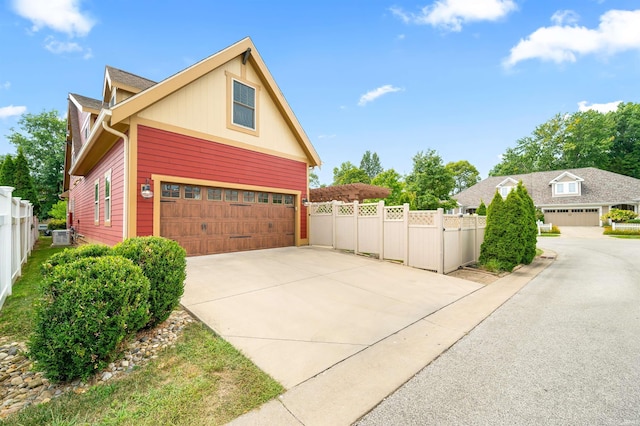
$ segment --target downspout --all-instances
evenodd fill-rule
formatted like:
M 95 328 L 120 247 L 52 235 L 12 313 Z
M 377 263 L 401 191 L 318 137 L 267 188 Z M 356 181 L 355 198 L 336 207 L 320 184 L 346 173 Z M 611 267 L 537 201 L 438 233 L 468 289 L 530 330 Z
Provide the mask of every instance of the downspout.
M 123 139 L 124 149 L 124 164 L 123 177 L 125 190 L 123 192 L 123 231 L 122 236 L 123 240 L 128 239 L 128 202 L 129 178 L 128 174 L 129 152 L 129 139 L 127 135 L 108 126 L 105 119 L 101 122 L 104 130 Z M 106 110 L 106 115 L 111 116 L 111 111 Z

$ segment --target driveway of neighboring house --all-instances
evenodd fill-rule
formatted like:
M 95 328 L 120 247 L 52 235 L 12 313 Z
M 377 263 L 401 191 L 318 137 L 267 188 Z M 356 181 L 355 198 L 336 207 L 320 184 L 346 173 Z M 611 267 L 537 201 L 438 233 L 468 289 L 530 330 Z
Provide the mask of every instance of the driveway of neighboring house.
M 288 388 L 298 385 L 335 365 L 482 287 L 476 283 L 391 263 L 317 247 L 289 247 L 283 248 L 187 258 L 187 279 L 182 304 L 197 317 L 250 358 L 262 369 Z

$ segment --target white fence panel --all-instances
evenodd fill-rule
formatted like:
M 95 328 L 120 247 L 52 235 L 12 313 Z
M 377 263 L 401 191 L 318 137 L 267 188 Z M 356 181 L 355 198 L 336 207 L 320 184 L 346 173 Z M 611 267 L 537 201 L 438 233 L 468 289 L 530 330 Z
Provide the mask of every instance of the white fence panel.
M 384 208 L 383 228 L 383 256 L 380 258 L 407 262 L 407 231 L 407 227 L 409 204 L 402 206 L 393 206 Z
M 357 203 L 353 204 L 338 204 L 334 205 L 335 213 L 335 241 L 334 248 L 342 250 L 356 250 L 357 217 L 356 213 L 357 207 Z
M 20 198 L 15 196 L 12 200 L 12 247 L 11 251 L 12 261 L 12 285 L 21 274 L 21 254 L 22 252 L 20 244 L 21 240 L 20 235 Z
M 11 295 L 12 275 L 12 209 L 12 187 L 0 187 L 0 308 L 1 308 L 7 296 Z
M 359 253 L 364 253 L 381 255 L 382 247 L 382 225 L 383 227 L 382 217 L 384 206 L 383 202 L 374 204 L 362 204 L 358 205 L 357 232 L 357 247 L 356 251 Z
M 457 269 L 461 266 L 460 257 L 461 259 L 460 231 L 456 229 L 452 229 L 448 230 L 445 230 L 443 234 L 444 242 L 444 261 L 443 270 L 445 274 L 453 271 Z
M 334 217 L 333 210 L 333 203 L 320 203 L 318 204 L 311 204 L 308 206 L 310 217 L 314 218 L 309 221 L 309 245 L 333 246 Z
M 459 232 L 461 233 L 460 258 L 460 264 L 464 266 L 475 262 L 478 251 L 476 251 L 477 242 L 476 244 L 477 233 L 477 229 L 463 229 Z
M 408 266 L 435 271 L 438 272 L 441 268 L 442 261 L 440 257 L 441 251 L 440 247 L 441 243 L 439 236 L 440 232 L 435 227 L 419 226 L 409 226 L 408 241 L 409 239 L 408 250 Z

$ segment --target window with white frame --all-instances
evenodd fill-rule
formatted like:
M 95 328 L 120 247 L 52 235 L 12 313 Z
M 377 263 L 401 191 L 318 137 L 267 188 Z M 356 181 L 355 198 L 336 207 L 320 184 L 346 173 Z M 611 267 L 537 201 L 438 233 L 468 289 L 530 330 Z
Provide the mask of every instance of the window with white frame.
M 104 217 L 105 225 L 110 225 L 111 219 L 111 190 L 112 192 L 111 183 L 111 169 L 104 175 Z
M 95 181 L 94 186 L 94 224 L 98 225 L 99 223 L 99 198 L 100 194 L 99 187 L 99 179 Z
M 500 187 L 500 195 L 504 198 L 506 198 L 508 196 L 509 192 L 516 188 L 513 186 L 502 186 L 504 187 Z
M 252 130 L 256 130 L 256 89 L 233 79 L 233 88 L 232 123 Z
M 558 196 L 575 195 L 579 194 L 579 182 L 558 182 L 554 184 L 554 195 Z

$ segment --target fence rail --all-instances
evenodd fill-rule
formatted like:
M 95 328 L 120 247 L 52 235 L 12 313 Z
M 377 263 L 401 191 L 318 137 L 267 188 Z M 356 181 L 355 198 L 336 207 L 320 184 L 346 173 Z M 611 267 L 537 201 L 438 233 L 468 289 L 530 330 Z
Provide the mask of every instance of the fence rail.
M 0 310 L 6 298 L 12 293 L 12 286 L 21 274 L 22 265 L 26 262 L 38 237 L 37 222 L 33 215 L 33 205 L 28 201 L 12 196 L 14 188 L 0 185 Z
M 309 241 L 311 245 L 329 246 L 337 249 L 377 255 L 381 259 L 399 261 L 406 265 L 442 273 L 447 273 L 466 265 L 477 262 L 486 226 L 486 218 L 482 216 L 445 215 L 442 209 L 435 211 L 410 211 L 408 203 L 402 206 L 385 206 L 383 202 L 368 204 L 330 202 L 308 204 L 309 224 Z

